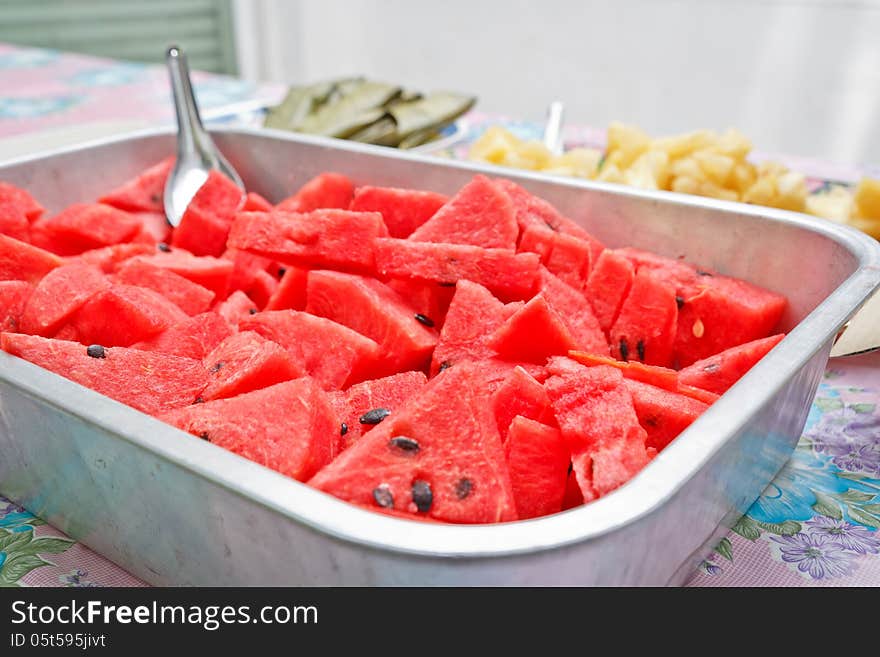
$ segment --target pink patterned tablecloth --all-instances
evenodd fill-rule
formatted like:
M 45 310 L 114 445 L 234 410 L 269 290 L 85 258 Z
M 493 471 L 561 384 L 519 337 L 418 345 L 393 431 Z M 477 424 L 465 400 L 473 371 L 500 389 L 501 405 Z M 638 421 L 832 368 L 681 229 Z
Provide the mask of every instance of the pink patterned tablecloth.
M 690 579 L 691 586 L 880 586 L 880 387 L 880 357 L 880 353 L 830 361 L 796 452 L 778 476 Z M 100 120 L 136 118 L 160 122 L 170 121 L 169 100 L 164 74 L 159 68 L 41 50 L 15 48 L 0 44 L 0 136 Z M 142 582 L 78 542 L 73 541 L 17 505 L 0 496 L 0 586 L 139 586 Z M 279 96 L 278 86 L 261 87 L 222 76 L 197 75 L 197 92 L 202 105 L 224 115 L 225 108 L 243 107 L 254 98 Z M 812 177 L 815 186 L 826 180 L 852 180 L 862 171 L 852 167 L 829 167 L 820 162 L 800 160 L 792 164 Z M 537 137 L 540 125 L 474 114 L 469 119 L 469 142 L 490 122 L 503 121 L 522 136 Z M 566 134 L 569 144 L 602 144 L 603 132 L 594 129 L 568 126 Z M 452 150 L 459 157 L 467 150 L 463 146 Z

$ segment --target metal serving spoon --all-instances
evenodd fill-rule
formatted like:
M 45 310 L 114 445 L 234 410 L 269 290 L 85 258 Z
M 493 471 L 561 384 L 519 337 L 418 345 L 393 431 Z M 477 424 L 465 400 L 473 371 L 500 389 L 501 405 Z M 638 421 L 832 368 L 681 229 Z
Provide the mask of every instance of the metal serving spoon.
M 171 46 L 166 53 L 166 62 L 170 78 L 178 128 L 176 162 L 166 182 L 164 193 L 164 207 L 167 221 L 172 226 L 178 226 L 188 204 L 207 179 L 210 171 L 214 168 L 226 175 L 241 189 L 244 197 L 245 188 L 240 176 L 219 151 L 202 123 L 193 92 L 186 56 L 178 46 Z
M 548 107 L 542 140 L 544 144 L 553 155 L 559 155 L 563 154 L 564 146 L 562 136 L 562 127 L 564 116 L 564 104 L 560 101 L 554 101 Z

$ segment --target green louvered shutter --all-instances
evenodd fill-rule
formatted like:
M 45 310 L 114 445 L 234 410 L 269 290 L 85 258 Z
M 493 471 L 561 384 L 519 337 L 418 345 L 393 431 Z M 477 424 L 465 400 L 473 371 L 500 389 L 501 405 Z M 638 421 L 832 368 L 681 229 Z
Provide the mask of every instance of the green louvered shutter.
M 192 68 L 222 73 L 236 74 L 237 70 L 230 0 L 69 0 L 0 0 L 0 41 L 18 44 L 52 48 L 101 56 L 147 62 L 162 62 L 166 47 L 172 43 L 180 44 L 187 54 Z

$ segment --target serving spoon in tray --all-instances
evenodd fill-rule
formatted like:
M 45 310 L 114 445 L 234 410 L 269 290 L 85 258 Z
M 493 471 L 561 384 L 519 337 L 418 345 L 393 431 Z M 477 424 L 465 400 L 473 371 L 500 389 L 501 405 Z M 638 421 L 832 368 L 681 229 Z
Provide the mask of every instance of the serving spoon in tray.
M 164 209 L 168 223 L 175 228 L 179 224 L 188 205 L 200 187 L 205 183 L 211 170 L 218 170 L 235 183 L 245 196 L 245 187 L 238 173 L 219 151 L 202 123 L 192 88 L 186 56 L 178 46 L 171 46 L 166 53 L 166 63 L 169 74 L 178 125 L 176 156 L 175 164 L 167 179 L 164 191 Z

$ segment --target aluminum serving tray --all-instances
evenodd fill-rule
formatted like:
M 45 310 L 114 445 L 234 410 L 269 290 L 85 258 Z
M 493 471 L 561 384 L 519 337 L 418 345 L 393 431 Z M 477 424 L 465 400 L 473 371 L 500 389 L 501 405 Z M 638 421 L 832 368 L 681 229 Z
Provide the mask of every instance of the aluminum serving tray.
M 624 585 L 680 584 L 785 463 L 798 439 L 837 331 L 880 283 L 880 246 L 857 231 L 797 214 L 666 193 L 655 193 L 428 158 L 387 149 L 267 131 L 232 129 L 215 132 L 216 141 L 253 190 L 277 201 L 314 174 L 329 170 L 348 174 L 358 183 L 417 187 L 452 193 L 478 171 L 510 177 L 545 198 L 611 246 L 631 245 L 685 258 L 787 295 L 791 305 L 780 327 L 790 335 L 636 477 L 620 489 L 589 505 L 542 519 L 486 526 L 436 525 L 393 519 L 356 508 L 205 442 L 31 364 L 0 353 L 0 492 L 145 580 L 161 585 Z M 164 130 L 104 141 L 0 166 L 0 178 L 30 189 L 52 212 L 71 202 L 91 199 L 173 151 L 172 136 Z

